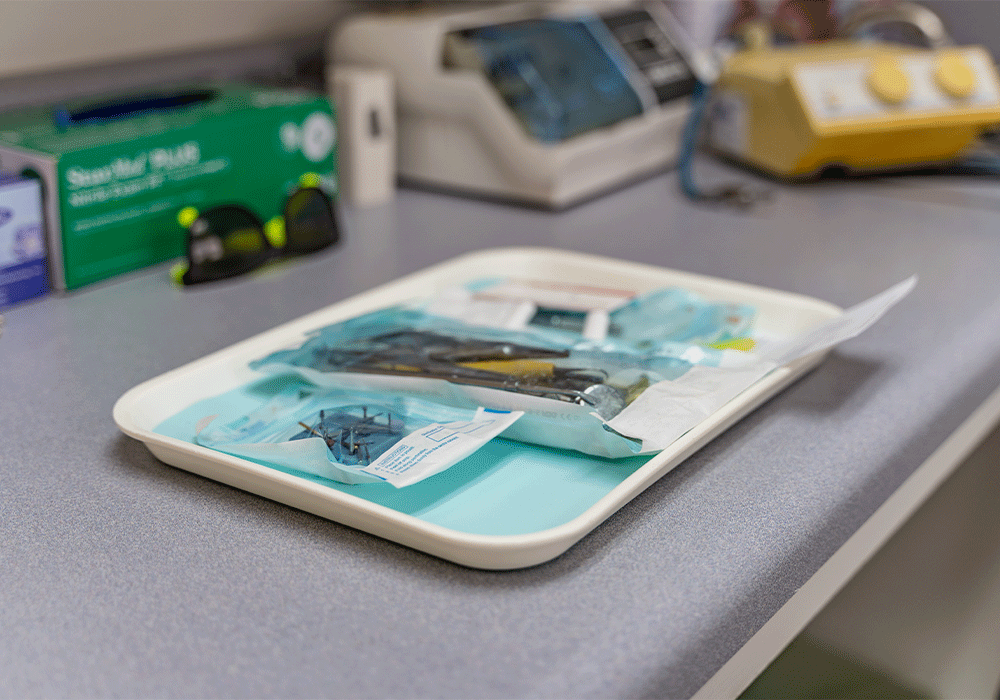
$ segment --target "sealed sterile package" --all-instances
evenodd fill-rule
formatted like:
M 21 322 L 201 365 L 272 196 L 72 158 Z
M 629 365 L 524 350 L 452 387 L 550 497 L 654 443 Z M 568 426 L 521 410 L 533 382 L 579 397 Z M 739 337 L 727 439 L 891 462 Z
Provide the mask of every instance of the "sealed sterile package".
M 422 304 L 379 310 L 315 330 L 302 345 L 272 353 L 250 364 L 253 369 L 274 373 L 294 373 L 319 386 L 396 392 L 455 407 L 470 409 L 480 406 L 526 414 L 502 434 L 516 440 L 611 458 L 657 452 L 775 368 L 858 334 L 913 288 L 914 280 L 909 279 L 805 337 L 759 347 L 752 334 L 753 309 L 748 306 L 710 302 L 682 289 L 664 289 L 618 299 L 618 304 L 600 310 L 607 316 L 602 332 L 585 332 L 589 321 L 552 323 L 553 315 L 581 313 L 580 309 L 546 306 L 495 291 L 496 281 L 468 285 L 465 311 L 448 314 L 446 300 L 462 300 L 462 291 L 451 290 Z
M 650 351 L 636 352 L 614 341 L 573 340 L 547 331 L 501 331 L 428 314 L 418 309 L 399 307 L 380 310 L 316 330 L 308 341 L 293 349 L 276 352 L 251 364 L 252 368 L 283 372 L 292 371 L 322 386 L 366 386 L 429 393 L 441 399 L 455 394 L 438 382 L 427 385 L 410 380 L 441 380 L 458 387 L 504 391 L 519 397 L 536 397 L 585 406 L 605 418 L 611 418 L 623 409 L 630 397 L 652 383 L 680 376 L 694 363 L 716 364 L 721 358 L 721 351 L 678 343 L 662 343 Z M 463 390 L 458 392 L 475 402 L 474 395 Z
M 318 329 L 301 345 L 269 355 L 251 364 L 252 368 L 275 373 L 293 372 L 319 386 L 400 392 L 447 405 L 472 409 L 480 405 L 527 414 L 503 434 L 506 438 L 606 457 L 622 457 L 643 452 L 643 437 L 609 429 L 608 424 L 651 385 L 679 379 L 694 365 L 719 366 L 727 354 L 721 347 L 735 340 L 747 341 L 753 325 L 753 309 L 745 305 L 711 303 L 681 289 L 658 290 L 641 296 L 627 293 L 545 287 L 525 281 L 483 281 L 462 289 L 451 289 L 421 304 L 380 310 Z M 577 324 L 572 319 L 580 314 L 591 317 Z
M 349 484 L 387 482 L 397 487 L 405 487 L 439 473 L 469 455 L 514 423 L 522 414 L 478 408 L 469 410 L 402 395 L 330 389 L 308 385 L 295 378 L 289 378 L 284 387 L 265 403 L 231 421 L 219 424 L 214 415 L 205 416 L 200 422 L 195 442 L 218 451 Z
M 251 364 L 251 368 L 280 373 L 293 372 L 319 386 L 398 392 L 457 407 L 470 409 L 483 405 L 499 410 L 525 412 L 525 418 L 504 434 L 513 439 L 609 457 L 627 456 L 641 451 L 641 439 L 607 430 L 606 425 L 649 386 L 681 377 L 695 364 L 719 364 L 725 353 L 715 348 L 678 342 L 662 342 L 645 351 L 634 350 L 626 339 L 587 340 L 559 329 L 497 330 L 429 314 L 419 309 L 398 307 L 377 311 L 317 330 L 307 342 L 293 349 L 277 352 Z

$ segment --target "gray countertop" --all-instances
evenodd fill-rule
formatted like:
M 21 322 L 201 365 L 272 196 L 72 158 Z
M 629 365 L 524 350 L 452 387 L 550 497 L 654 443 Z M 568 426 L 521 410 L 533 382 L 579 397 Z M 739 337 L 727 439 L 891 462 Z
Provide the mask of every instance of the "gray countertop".
M 346 245 L 250 278 L 188 290 L 173 288 L 165 265 L 8 311 L 0 347 L 0 695 L 8 697 L 681 697 L 692 695 L 763 625 L 1000 383 L 1000 192 L 993 181 L 920 177 L 779 187 L 773 203 L 747 216 L 691 205 L 677 196 L 674 176 L 667 173 L 559 214 L 403 189 L 393 204 L 376 210 L 344 210 Z M 612 256 L 758 284 L 851 305 L 916 272 L 921 278 L 915 291 L 865 334 L 840 346 L 822 365 L 669 473 L 561 557 L 522 572 L 487 572 L 467 569 L 165 465 L 115 428 L 110 409 L 126 389 L 184 363 L 409 272 L 469 251 L 508 245 L 544 246 Z

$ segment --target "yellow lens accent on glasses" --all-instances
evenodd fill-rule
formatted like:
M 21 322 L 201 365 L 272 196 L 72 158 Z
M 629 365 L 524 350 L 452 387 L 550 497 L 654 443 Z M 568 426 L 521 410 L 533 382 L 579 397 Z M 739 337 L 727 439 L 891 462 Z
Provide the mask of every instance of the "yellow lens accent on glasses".
M 224 244 L 227 252 L 259 252 L 263 247 L 263 241 L 258 230 L 252 229 L 243 229 L 235 231 L 226 237 Z
M 284 247 L 287 241 L 287 237 L 284 219 L 280 216 L 275 216 L 264 224 L 264 233 L 271 245 L 279 250 Z
M 177 219 L 179 224 L 186 229 L 190 227 L 199 216 L 199 211 L 194 207 L 189 206 L 182 209 L 178 212 Z
M 320 176 L 316 173 L 312 172 L 308 172 L 300 175 L 299 182 L 300 186 L 304 188 L 318 188 L 320 184 L 321 180 Z

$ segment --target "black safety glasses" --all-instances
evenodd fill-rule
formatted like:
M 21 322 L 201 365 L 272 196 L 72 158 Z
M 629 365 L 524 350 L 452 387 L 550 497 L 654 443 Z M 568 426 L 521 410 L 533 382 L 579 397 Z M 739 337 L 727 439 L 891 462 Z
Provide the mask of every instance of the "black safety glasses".
M 328 196 L 318 187 L 302 187 L 288 197 L 282 216 L 275 217 L 265 223 L 249 209 L 240 205 L 217 206 L 202 213 L 190 207 L 179 212 L 178 220 L 187 230 L 187 266 L 179 265 L 171 273 L 179 284 L 190 285 L 229 278 L 255 270 L 271 260 L 315 252 L 338 242 L 340 236 L 333 204 Z

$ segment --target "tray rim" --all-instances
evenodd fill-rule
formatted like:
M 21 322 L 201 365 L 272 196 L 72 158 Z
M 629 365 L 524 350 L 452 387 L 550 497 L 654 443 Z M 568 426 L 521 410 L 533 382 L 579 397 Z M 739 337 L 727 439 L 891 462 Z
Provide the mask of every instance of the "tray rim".
M 829 351 L 817 352 L 768 374 L 647 462 L 573 519 L 555 527 L 521 535 L 481 535 L 451 529 L 297 476 L 155 432 L 140 425 L 133 414 L 146 396 L 193 372 L 240 354 L 263 343 L 280 346 L 278 340 L 365 310 L 379 307 L 381 297 L 392 296 L 397 302 L 408 287 L 423 287 L 450 271 L 513 257 L 543 257 L 585 265 L 597 265 L 672 277 L 700 286 L 715 286 L 780 297 L 783 301 L 808 307 L 831 318 L 844 313 L 840 307 L 815 298 L 729 280 L 618 259 L 551 248 L 531 247 L 490 248 L 461 255 L 415 272 L 277 326 L 140 383 L 123 394 L 114 405 L 113 417 L 121 432 L 144 443 L 157 459 L 171 465 L 462 565 L 484 569 L 515 569 L 541 564 L 562 554 L 632 499 L 739 420 L 823 361 Z

